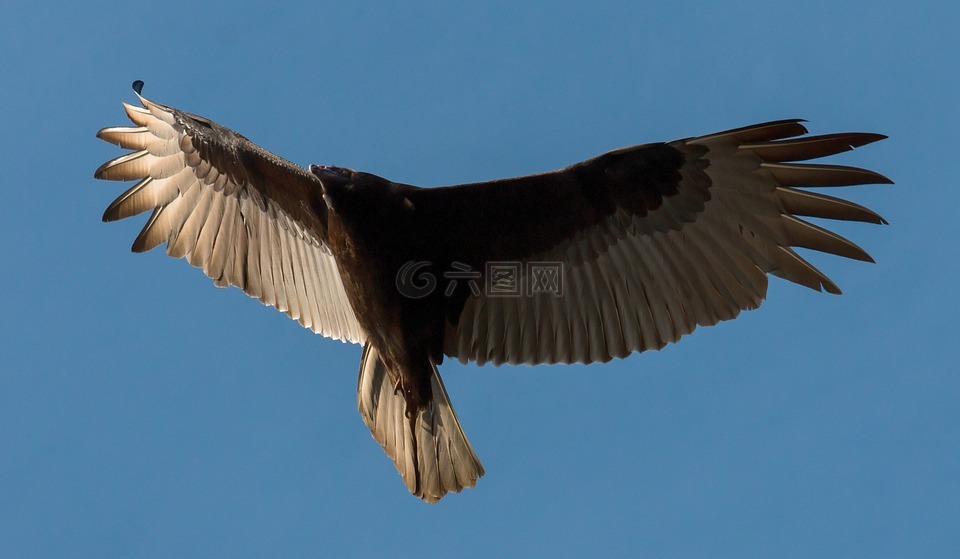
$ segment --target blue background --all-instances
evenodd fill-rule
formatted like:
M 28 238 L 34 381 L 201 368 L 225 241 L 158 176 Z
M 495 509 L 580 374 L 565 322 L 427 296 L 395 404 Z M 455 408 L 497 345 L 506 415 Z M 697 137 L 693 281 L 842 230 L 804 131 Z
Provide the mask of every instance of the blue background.
M 671 2 L 489 2 L 481 3 L 357 1 L 292 4 L 86 3 L 0 6 L 0 96 L 3 216 L 0 226 L 0 557 L 616 556 L 675 557 L 946 557 L 960 549 L 960 377 L 958 373 L 957 152 L 960 82 L 955 2 Z M 292 161 L 346 166 L 429 187 L 551 170 L 623 145 L 701 134 L 770 119 L 806 117 L 813 132 L 876 131 L 892 138 L 834 160 L 882 171 L 898 184 L 850 189 L 843 194 L 880 212 L 892 225 L 837 224 L 834 229 L 864 246 L 879 262 L 874 266 L 814 253 L 810 258 L 846 291 L 837 298 L 773 279 L 764 308 L 686 338 L 677 346 L 601 366 L 482 367 L 445 363 L 441 369 L 462 422 L 488 473 L 475 488 L 430 507 L 410 495 L 356 413 L 355 387 L 360 348 L 322 339 L 236 290 L 217 290 L 200 272 L 161 253 L 129 254 L 143 217 L 104 225 L 99 216 L 123 186 L 92 179 L 93 169 L 121 151 L 93 137 L 100 127 L 127 123 L 118 101 L 132 101 L 131 81 L 144 79 L 146 97 L 215 119 Z

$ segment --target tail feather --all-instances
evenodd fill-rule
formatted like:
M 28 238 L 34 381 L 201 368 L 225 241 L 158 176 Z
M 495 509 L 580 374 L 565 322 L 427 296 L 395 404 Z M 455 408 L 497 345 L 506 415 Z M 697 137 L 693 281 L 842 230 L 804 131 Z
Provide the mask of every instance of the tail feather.
M 431 503 L 438 502 L 446 493 L 472 487 L 485 472 L 464 434 L 435 365 L 432 365 L 431 385 L 433 396 L 431 402 L 412 417 L 406 417 L 406 399 L 394 391 L 394 385 L 374 346 L 369 343 L 364 347 L 358 383 L 358 407 L 362 417 L 374 437 L 394 463 L 411 493 Z

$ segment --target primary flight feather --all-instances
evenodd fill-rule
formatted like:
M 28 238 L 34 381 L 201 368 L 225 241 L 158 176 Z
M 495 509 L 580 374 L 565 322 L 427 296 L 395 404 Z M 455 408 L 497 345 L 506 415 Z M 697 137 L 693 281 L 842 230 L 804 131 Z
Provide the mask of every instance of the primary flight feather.
M 800 120 L 775 121 L 682 140 L 618 149 L 554 172 L 488 182 L 423 189 L 348 169 L 316 165 L 305 169 L 266 151 L 240 135 L 209 120 L 142 98 L 138 81 L 134 84 L 141 106 L 123 105 L 134 126 L 103 128 L 97 137 L 134 151 L 104 164 L 95 173 L 96 179 L 138 181 L 106 208 L 105 222 L 152 211 L 132 250 L 140 253 L 165 243 L 167 253 L 202 269 L 219 286 L 234 285 L 321 335 L 363 345 L 357 396 L 360 415 L 398 469 L 410 492 L 429 502 L 473 485 L 485 472 L 460 425 L 437 369 L 445 356 L 480 363 L 597 363 L 664 346 L 701 326 L 709 326 L 761 305 L 769 273 L 814 289 L 840 294 L 839 287 L 791 248 L 801 247 L 871 262 L 864 250 L 846 239 L 796 216 L 885 223 L 877 213 L 851 202 L 803 188 L 891 182 L 872 170 L 801 162 L 846 151 L 885 138 L 879 134 L 849 133 L 808 137 Z

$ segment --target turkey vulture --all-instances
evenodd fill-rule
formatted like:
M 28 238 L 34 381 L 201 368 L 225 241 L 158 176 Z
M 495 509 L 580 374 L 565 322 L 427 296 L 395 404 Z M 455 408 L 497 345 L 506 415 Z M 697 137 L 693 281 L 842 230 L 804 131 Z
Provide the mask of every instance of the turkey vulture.
M 816 290 L 841 293 L 835 284 L 790 247 L 802 247 L 863 261 L 873 260 L 856 244 L 796 216 L 885 223 L 879 215 L 860 205 L 803 188 L 892 182 L 876 172 L 847 166 L 795 163 L 843 152 L 885 138 L 879 134 L 847 133 L 806 137 L 800 120 L 774 121 L 697 137 L 618 149 L 553 172 L 473 184 L 426 188 L 397 183 L 369 173 L 316 164 L 304 169 L 271 153 L 215 122 L 141 97 L 142 82 L 133 84 L 141 106 L 123 105 L 134 127 L 104 127 L 96 136 L 133 151 L 106 163 L 95 171 L 96 179 L 139 181 L 106 208 L 104 222 L 153 211 L 131 249 L 140 253 L 165 243 L 168 255 L 185 258 L 222 287 L 232 285 L 324 336 L 363 345 L 356 399 L 362 418 L 399 471 L 409 491 L 430 503 L 475 484 L 485 471 L 462 430 L 437 369 L 446 355 L 466 363 L 600 363 L 674 342 L 697 327 L 712 325 L 759 306 L 766 294 L 768 273 Z

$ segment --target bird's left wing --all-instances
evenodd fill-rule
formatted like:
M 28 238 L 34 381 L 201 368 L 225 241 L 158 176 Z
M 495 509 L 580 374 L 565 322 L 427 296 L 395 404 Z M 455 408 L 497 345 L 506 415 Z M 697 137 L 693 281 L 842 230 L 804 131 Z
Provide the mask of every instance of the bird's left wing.
M 513 179 L 416 191 L 411 200 L 415 207 L 432 214 L 439 225 L 429 233 L 440 265 L 453 267 L 462 281 L 466 268 L 482 274 L 476 293 L 448 284 L 443 354 L 465 361 L 505 363 L 597 362 L 665 346 L 700 326 L 711 325 L 758 306 L 766 294 L 768 273 L 817 290 L 840 293 L 836 285 L 790 247 L 798 246 L 860 260 L 871 260 L 864 251 L 846 239 L 796 216 L 883 223 L 882 217 L 855 203 L 800 188 L 891 182 L 875 172 L 850 167 L 796 162 L 834 154 L 884 138 L 880 135 L 856 133 L 798 137 L 807 131 L 797 120 L 767 123 L 684 140 L 619 149 L 556 172 Z
M 233 285 L 267 305 L 274 306 L 313 331 L 340 340 L 362 343 L 366 338 L 345 295 L 339 271 L 326 242 L 326 209 L 319 180 L 306 170 L 260 148 L 242 136 L 211 121 L 140 97 L 141 107 L 123 104 L 134 127 L 109 127 L 98 131 L 98 138 L 134 151 L 108 162 L 94 172 L 97 179 L 139 181 L 109 205 L 102 218 L 107 222 L 153 210 L 131 249 L 141 253 L 166 242 L 166 252 L 202 269 L 219 286 Z

